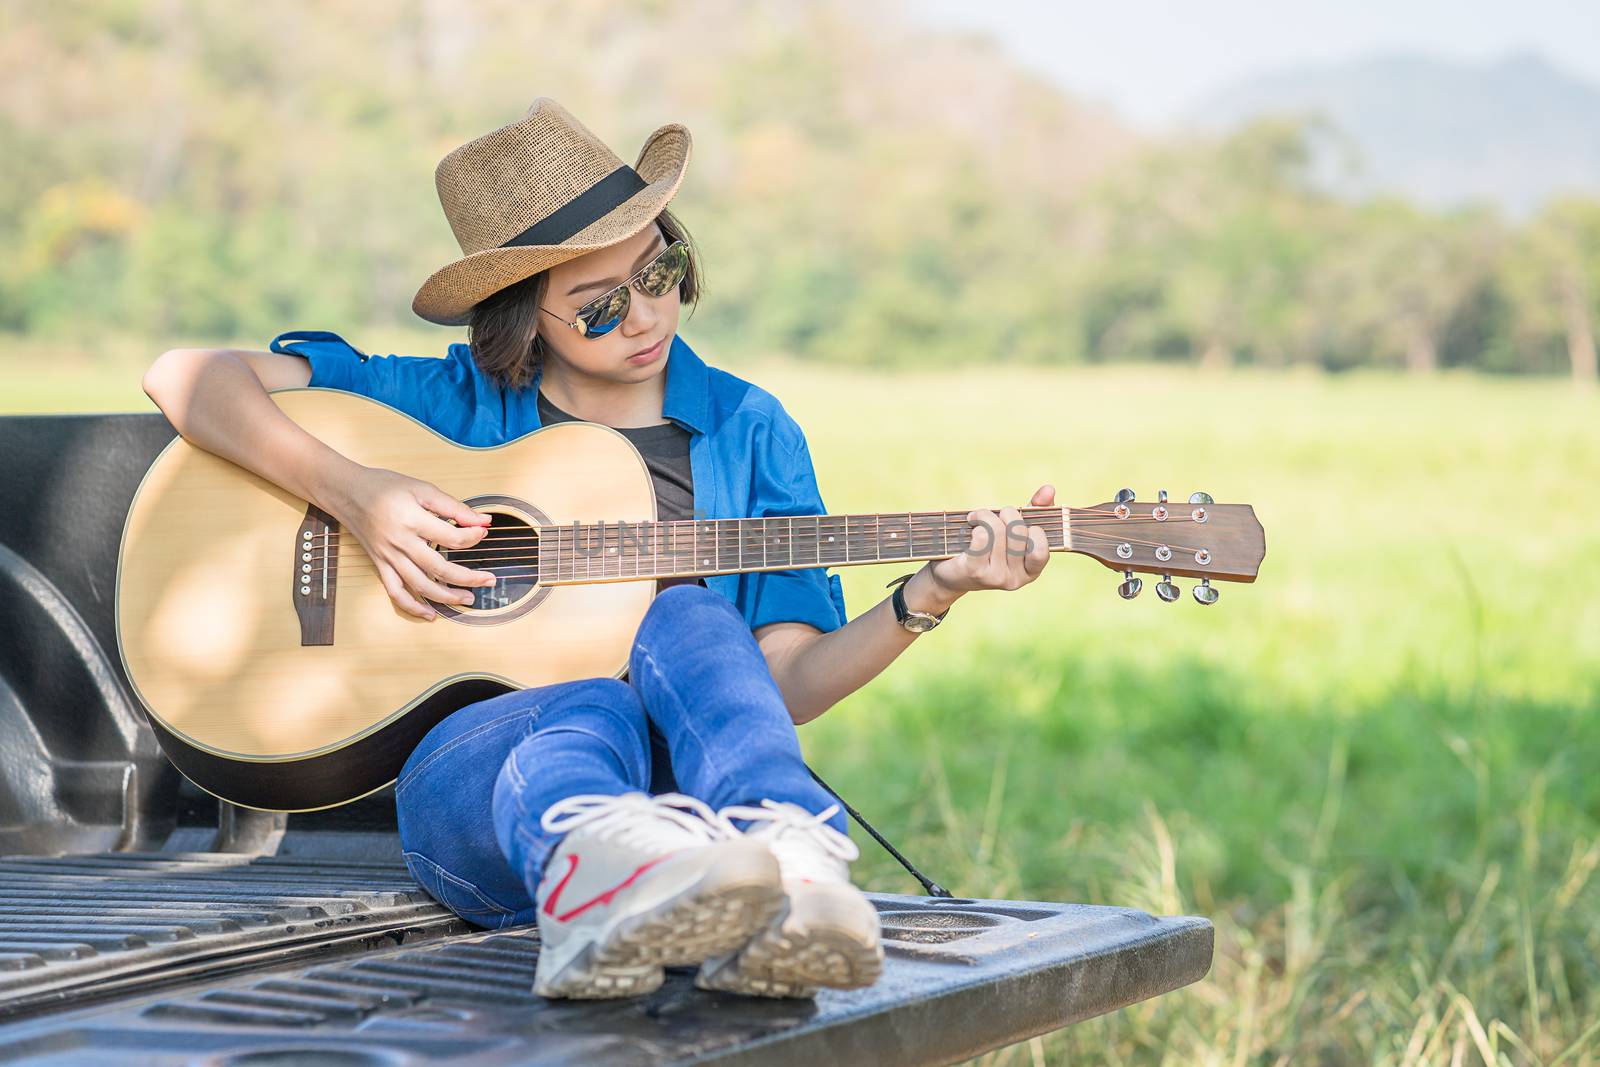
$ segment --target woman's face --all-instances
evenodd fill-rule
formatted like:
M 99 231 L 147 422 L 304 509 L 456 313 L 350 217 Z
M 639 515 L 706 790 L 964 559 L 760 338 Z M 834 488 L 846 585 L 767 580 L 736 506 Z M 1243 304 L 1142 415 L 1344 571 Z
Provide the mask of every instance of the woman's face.
M 621 324 L 605 335 L 587 338 L 563 323 L 573 321 L 579 308 L 632 277 L 669 244 L 654 221 L 638 234 L 613 246 L 587 253 L 551 268 L 542 306 L 563 321 L 545 314 L 539 328 L 551 353 L 579 374 L 621 383 L 643 382 L 662 372 L 678 323 L 680 308 L 679 287 L 656 299 L 632 287 L 628 312 Z

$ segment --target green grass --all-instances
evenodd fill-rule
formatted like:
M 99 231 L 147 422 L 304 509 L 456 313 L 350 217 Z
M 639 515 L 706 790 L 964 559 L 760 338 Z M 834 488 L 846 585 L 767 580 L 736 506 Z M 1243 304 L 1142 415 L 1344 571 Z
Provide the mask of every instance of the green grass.
M 1585 498 L 1600 478 L 1600 401 L 1553 382 L 1204 374 L 1131 368 L 1083 372 L 978 371 L 901 380 L 777 366 L 749 372 L 775 390 L 808 428 L 830 508 L 882 509 L 1018 502 L 1047 479 L 1072 503 L 1097 503 L 1128 484 L 1149 500 L 1160 487 L 1253 503 L 1267 530 L 1268 554 L 1255 586 L 1226 586 L 1216 607 L 1116 599 L 1113 574 L 1083 558 L 1061 557 L 1026 591 L 972 595 L 874 684 L 803 733 L 821 771 L 945 884 L 964 894 L 1101 902 L 1210 916 L 1219 933 L 1213 974 L 1197 986 L 995 1057 L 1005 1062 L 1350 1063 L 1597 1061 L 1600 1008 L 1600 888 L 1590 876 L 1600 856 L 1600 506 Z M 845 574 L 852 611 L 871 605 L 893 567 Z M 869 853 L 864 879 L 877 888 L 912 891 L 890 860 Z
M 1224 585 L 1218 606 L 1117 599 L 1113 573 L 1082 557 L 1058 557 L 1029 589 L 969 596 L 882 677 L 801 732 L 814 765 L 932 875 L 959 894 L 1106 903 L 1211 917 L 1218 931 L 1212 974 L 1190 988 L 985 1058 L 992 1063 L 1600 1063 L 1600 525 L 1600 400 L 1553 381 L 1204 373 L 1152 368 L 1052 371 L 1006 368 L 900 377 L 772 361 L 736 368 L 776 392 L 806 428 L 831 510 L 925 509 L 1019 502 L 1046 480 L 1071 504 L 1099 503 L 1123 485 L 1253 503 L 1266 528 L 1268 552 L 1256 585 Z M 134 363 L 87 362 L 77 378 L 0 353 L 0 410 L 147 409 Z M 869 608 L 901 566 L 842 571 L 852 614 Z M 914 893 L 909 879 L 862 836 L 861 880 L 873 888 Z

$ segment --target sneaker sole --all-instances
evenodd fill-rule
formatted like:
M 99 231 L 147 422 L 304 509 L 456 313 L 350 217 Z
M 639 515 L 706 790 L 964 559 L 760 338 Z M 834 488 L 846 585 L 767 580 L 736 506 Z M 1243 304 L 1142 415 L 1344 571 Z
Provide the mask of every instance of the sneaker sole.
M 873 985 L 882 974 L 883 952 L 878 939 L 864 940 L 858 930 L 826 923 L 812 923 L 806 929 L 776 921 L 752 937 L 742 951 L 714 971 L 703 968 L 694 981 L 698 988 L 769 997 L 813 997 L 819 988 L 854 989 Z
M 602 1000 L 651 993 L 665 981 L 663 967 L 692 964 L 735 949 L 782 912 L 786 901 L 775 858 L 764 847 L 725 853 L 692 886 L 644 911 L 621 918 L 553 975 L 537 974 L 533 992 L 546 997 Z

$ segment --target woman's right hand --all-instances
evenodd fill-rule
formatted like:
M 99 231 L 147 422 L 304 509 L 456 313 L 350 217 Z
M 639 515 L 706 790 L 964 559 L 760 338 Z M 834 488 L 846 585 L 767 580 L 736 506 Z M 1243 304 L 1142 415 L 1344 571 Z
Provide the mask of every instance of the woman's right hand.
M 431 484 L 384 468 L 361 467 L 342 488 L 339 521 L 356 536 L 373 561 L 387 594 L 402 611 L 423 619 L 433 619 L 437 612 L 419 598 L 425 596 L 442 603 L 471 604 L 475 596 L 464 588 L 493 585 L 497 579 L 491 571 L 470 569 L 445 559 L 428 542 L 452 551 L 472 547 L 484 537 L 491 517 L 475 511 Z

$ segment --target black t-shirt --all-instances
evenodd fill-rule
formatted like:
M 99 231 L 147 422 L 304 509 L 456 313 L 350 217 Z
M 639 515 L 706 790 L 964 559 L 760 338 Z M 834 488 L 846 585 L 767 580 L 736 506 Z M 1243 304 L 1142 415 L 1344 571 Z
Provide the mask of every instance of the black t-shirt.
M 693 485 L 689 454 L 689 432 L 670 420 L 662 425 L 616 429 L 637 448 L 644 460 L 655 489 L 658 517 L 662 521 L 682 521 L 694 518 Z M 541 425 L 567 421 L 582 421 L 555 406 L 541 390 L 536 397 Z M 658 591 L 677 584 L 704 583 L 692 578 L 668 578 L 658 580 Z

